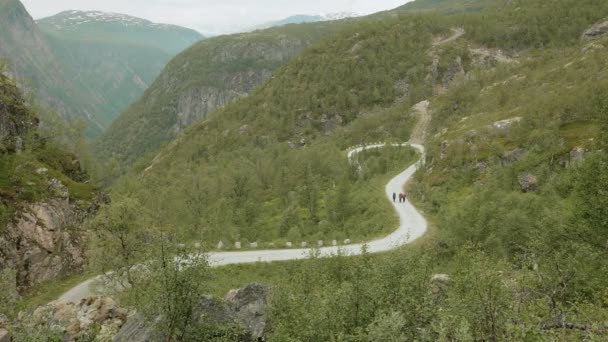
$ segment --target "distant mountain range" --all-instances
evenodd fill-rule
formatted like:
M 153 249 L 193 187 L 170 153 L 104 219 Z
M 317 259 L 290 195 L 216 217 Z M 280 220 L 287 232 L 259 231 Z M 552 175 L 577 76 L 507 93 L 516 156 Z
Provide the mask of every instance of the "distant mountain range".
M 88 126 L 87 135 L 92 138 L 104 131 L 119 113 L 135 100 L 139 98 L 171 58 L 203 37 L 198 32 L 177 26 L 153 23 L 149 21 L 120 14 L 96 12 L 67 11 L 35 22 L 19 0 L 0 0 L 0 60 L 7 66 L 8 72 L 27 93 L 34 95 L 37 102 L 46 109 L 56 111 L 69 120 L 83 119 Z
M 336 13 L 325 14 L 311 15 L 294 15 L 281 20 L 268 22 L 254 27 L 253 29 L 263 29 L 282 26 L 290 24 L 296 24 L 327 21 L 338 20 L 350 18 L 359 17 L 363 15 L 361 14 L 350 12 L 338 12 Z
M 105 41 L 152 46 L 160 49 L 169 54 L 174 55 L 202 38 L 201 34 L 193 30 L 174 25 L 154 23 L 147 20 L 122 14 L 93 11 L 65 11 L 53 16 L 37 20 L 38 25 L 46 33 L 65 39 L 75 39 Z

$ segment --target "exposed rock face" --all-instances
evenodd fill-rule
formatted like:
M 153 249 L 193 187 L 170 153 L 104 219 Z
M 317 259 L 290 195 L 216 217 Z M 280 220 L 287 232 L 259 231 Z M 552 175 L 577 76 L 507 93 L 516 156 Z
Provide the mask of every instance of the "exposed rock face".
M 464 68 L 462 64 L 462 60 L 459 55 L 450 65 L 444 75 L 443 80 L 443 85 L 444 89 L 448 89 L 452 83 L 456 81 L 456 80 L 465 76 L 465 72 Z
M 80 269 L 84 263 L 81 239 L 80 235 L 70 228 L 77 227 L 82 221 L 86 213 L 72 205 L 67 200 L 57 199 L 44 203 L 32 204 L 24 209 L 17 221 L 8 225 L 5 233 L 0 238 L 0 268 L 11 268 L 17 270 L 17 285 L 21 288 L 26 288 L 56 278 L 69 272 Z
M 243 337 L 243 341 L 265 341 L 269 328 L 268 318 L 266 312 L 270 288 L 262 285 L 252 284 L 242 289 L 232 290 L 228 293 L 224 302 L 215 299 L 211 297 L 205 297 L 195 306 L 193 311 L 196 318 L 201 324 L 222 324 L 236 322 L 248 332 L 247 337 Z M 154 326 L 155 322 L 146 321 L 142 315 L 137 314 L 130 317 L 114 338 L 114 342 L 161 342 L 166 340 Z
M 524 174 L 519 177 L 519 182 L 521 189 L 524 193 L 534 192 L 538 191 L 538 181 L 537 177 L 531 174 Z
M 585 41 L 589 41 L 601 38 L 602 37 L 607 34 L 608 34 L 608 20 L 601 22 L 594 25 L 583 33 L 582 38 Z
M 263 340 L 269 328 L 267 320 L 267 315 L 266 311 L 268 298 L 270 290 L 268 287 L 258 284 L 254 284 L 242 289 L 232 290 L 228 293 L 225 299 L 229 304 L 238 320 L 250 331 L 254 339 L 259 340 Z
M 198 120 L 207 117 L 208 114 L 217 110 L 223 107 L 229 103 L 239 98 L 247 96 L 256 86 L 265 82 L 271 78 L 272 74 L 270 70 L 260 70 L 259 72 L 249 71 L 226 76 L 222 82 L 223 88 L 205 86 L 189 89 L 180 94 L 177 103 L 177 121 L 174 127 L 175 132 L 180 132 Z

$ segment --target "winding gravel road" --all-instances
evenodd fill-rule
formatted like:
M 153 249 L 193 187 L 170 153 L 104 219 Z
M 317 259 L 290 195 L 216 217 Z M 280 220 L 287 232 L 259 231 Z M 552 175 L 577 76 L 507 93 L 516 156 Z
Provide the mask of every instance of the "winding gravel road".
M 393 205 L 399 217 L 400 223 L 396 231 L 386 237 L 363 244 L 354 244 L 336 247 L 323 247 L 318 249 L 318 255 L 322 257 L 336 255 L 339 251 L 345 255 L 360 255 L 365 244 L 368 253 L 378 253 L 392 250 L 400 246 L 411 243 L 424 235 L 427 229 L 427 222 L 424 218 L 408 200 L 404 203 L 393 203 L 392 193 L 402 193 L 404 185 L 409 181 L 424 160 L 425 149 L 422 145 L 406 143 L 403 144 L 380 144 L 364 146 L 349 150 L 348 155 L 349 161 L 355 155 L 361 151 L 389 146 L 410 146 L 418 150 L 422 155 L 419 161 L 392 179 L 385 187 L 386 196 Z M 209 252 L 209 261 L 212 266 L 219 266 L 233 264 L 295 260 L 304 259 L 310 256 L 311 249 L 284 249 L 280 250 L 265 250 L 222 252 Z M 93 294 L 92 285 L 102 276 L 97 276 L 74 287 L 62 295 L 58 300 L 68 302 L 77 302 Z

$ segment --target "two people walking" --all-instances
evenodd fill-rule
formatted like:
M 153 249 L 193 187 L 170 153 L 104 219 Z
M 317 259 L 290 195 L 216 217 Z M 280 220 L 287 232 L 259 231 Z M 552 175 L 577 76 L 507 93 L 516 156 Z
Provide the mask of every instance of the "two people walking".
M 405 194 L 401 193 L 399 195 L 399 203 L 405 203 L 407 199 L 407 196 Z M 397 196 L 397 194 L 395 193 L 393 193 L 393 202 L 396 202 Z

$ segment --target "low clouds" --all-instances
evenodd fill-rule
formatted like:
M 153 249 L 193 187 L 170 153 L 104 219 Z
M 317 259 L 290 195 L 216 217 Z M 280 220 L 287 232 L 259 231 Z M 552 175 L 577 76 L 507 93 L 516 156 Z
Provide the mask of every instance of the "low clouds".
M 157 22 L 169 23 L 193 28 L 205 34 L 217 34 L 234 32 L 269 21 L 279 20 L 295 14 L 313 14 L 343 12 L 353 12 L 367 14 L 394 8 L 408 2 L 408 0 L 306 0 L 301 1 L 287 0 L 138 0 L 106 0 L 102 1 L 94 0 L 22 0 L 27 9 L 35 18 L 39 18 L 52 15 L 62 11 L 71 9 L 82 10 L 96 10 L 123 13 L 148 19 Z

